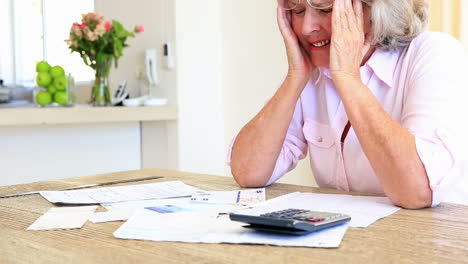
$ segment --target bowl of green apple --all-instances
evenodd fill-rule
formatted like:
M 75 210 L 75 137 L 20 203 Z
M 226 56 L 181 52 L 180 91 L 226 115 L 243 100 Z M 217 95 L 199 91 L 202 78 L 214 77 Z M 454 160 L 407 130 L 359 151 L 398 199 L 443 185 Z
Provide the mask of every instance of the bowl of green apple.
M 69 106 L 73 106 L 74 104 L 72 89 L 73 89 L 73 81 L 71 77 L 66 75 L 65 70 L 60 65 L 52 66 L 45 61 L 41 61 L 36 64 L 36 85 L 34 97 L 36 105 L 42 107 L 53 106 L 51 107 Z

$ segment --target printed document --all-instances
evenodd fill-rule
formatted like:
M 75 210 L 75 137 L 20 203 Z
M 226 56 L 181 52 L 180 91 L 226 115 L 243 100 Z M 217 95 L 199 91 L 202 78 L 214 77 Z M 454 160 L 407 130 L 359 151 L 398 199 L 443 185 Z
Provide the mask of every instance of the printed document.
M 221 204 L 201 203 L 192 201 L 190 197 L 184 198 L 163 199 L 132 201 L 113 203 L 105 203 L 101 204 L 103 206 L 109 211 L 102 213 L 97 217 L 101 218 L 100 222 L 108 221 L 105 222 L 114 221 L 120 221 L 129 219 L 134 212 L 140 209 L 147 209 L 162 213 L 191 212 L 202 212 L 225 213 L 236 212 L 244 207 L 241 205 Z M 94 218 L 90 220 L 93 221 Z
M 393 205 L 388 198 L 384 197 L 357 196 L 347 195 L 324 194 L 295 192 L 272 199 L 260 204 L 253 209 L 242 211 L 239 213 L 253 215 L 258 215 L 269 212 L 291 208 L 304 209 L 315 211 L 320 211 L 346 214 L 351 216 L 349 227 L 367 227 L 376 221 L 382 218 L 397 212 L 400 208 Z
M 35 221 L 32 225 L 27 228 L 27 230 L 55 230 L 72 229 L 76 229 L 81 228 L 92 215 L 98 206 L 84 206 L 80 207 L 67 207 L 59 208 L 57 207 L 51 208 L 43 215 Z
M 39 193 L 51 203 L 76 204 L 95 204 L 138 200 L 157 199 L 191 196 L 192 194 L 205 192 L 201 190 L 185 184 L 180 181 L 170 181 L 166 182 L 159 182 L 155 183 L 134 185 L 111 187 L 90 189 L 86 189 L 66 191 L 45 191 Z
M 200 194 L 192 195 L 191 200 L 193 201 L 207 203 L 215 203 L 234 204 L 247 205 L 259 203 L 265 201 L 265 188 L 260 188 L 258 189 L 251 189 L 235 191 L 212 191 Z
M 306 235 L 302 236 L 296 236 L 262 233 L 242 227 L 243 223 L 230 221 L 229 216 L 224 216 L 218 217 L 217 213 L 186 213 L 162 214 L 152 211 L 143 209 L 138 211 L 114 233 L 115 238 L 157 241 L 173 241 L 195 243 L 224 243 L 247 244 L 264 244 L 282 246 L 335 248 L 339 246 L 347 229 L 347 225 L 342 225 Z
M 228 216 L 217 216 L 216 212 L 208 213 L 189 213 L 185 212 L 164 214 L 149 210 L 139 210 L 124 224 L 114 233 L 115 237 L 123 239 L 132 239 L 158 241 L 174 241 L 198 243 L 226 243 L 265 244 L 283 246 L 318 247 L 333 248 L 339 246 L 348 227 L 366 227 L 378 220 L 397 212 L 400 208 L 392 205 L 388 198 L 380 197 L 303 193 L 296 192 L 275 198 L 253 206 L 248 209 L 238 210 L 237 213 L 244 214 L 258 215 L 269 212 L 291 208 L 306 209 L 314 211 L 334 212 L 350 215 L 352 219 L 349 223 L 301 236 L 295 236 L 258 232 L 243 227 L 244 223 L 231 221 Z

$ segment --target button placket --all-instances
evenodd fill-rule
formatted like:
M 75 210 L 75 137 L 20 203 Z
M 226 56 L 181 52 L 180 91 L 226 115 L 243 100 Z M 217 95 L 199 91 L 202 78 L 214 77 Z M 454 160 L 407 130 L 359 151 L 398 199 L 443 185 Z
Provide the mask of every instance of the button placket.
M 338 186 L 341 190 L 350 191 L 351 187 L 346 169 L 347 167 L 345 156 L 344 144 L 337 153 L 338 157 L 339 171 L 337 174 L 337 182 Z M 340 108 L 335 119 L 335 127 L 341 129 L 337 131 L 343 131 L 347 124 L 349 120 L 347 116 L 346 112 L 344 108 L 343 102 L 340 103 Z M 364 65 L 366 66 L 361 67 L 360 71 L 361 75 L 361 79 L 365 84 L 372 92 L 373 88 L 369 86 L 374 75 L 373 71 L 368 65 Z M 341 138 L 339 138 L 338 141 L 341 146 Z
M 350 191 L 346 173 L 346 169 L 344 157 L 341 148 L 337 148 L 337 165 L 336 180 L 337 188 L 340 190 L 346 191 Z

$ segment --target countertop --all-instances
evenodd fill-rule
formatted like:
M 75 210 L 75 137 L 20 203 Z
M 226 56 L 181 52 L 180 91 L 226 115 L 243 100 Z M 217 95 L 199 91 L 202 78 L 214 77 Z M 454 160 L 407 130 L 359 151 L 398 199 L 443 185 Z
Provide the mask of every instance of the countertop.
M 150 107 L 94 107 L 87 105 L 77 105 L 70 107 L 48 107 L 42 108 L 29 104 L 22 103 L 10 106 L 4 105 L 0 107 L 0 126 L 42 125 L 57 124 L 71 124 L 94 123 L 110 123 L 121 122 L 144 121 L 163 121 L 176 120 L 178 116 L 178 111 L 176 106 L 170 105 L 166 106 Z

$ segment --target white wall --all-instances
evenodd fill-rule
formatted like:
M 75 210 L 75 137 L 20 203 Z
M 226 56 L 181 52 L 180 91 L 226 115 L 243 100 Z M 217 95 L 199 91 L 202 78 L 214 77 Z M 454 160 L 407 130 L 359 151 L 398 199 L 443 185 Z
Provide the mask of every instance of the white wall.
M 138 95 L 140 83 L 137 78 L 136 70 L 143 69 L 144 50 L 148 48 L 158 48 L 162 55 L 162 48 L 165 41 L 173 42 L 176 69 L 170 71 L 163 66 L 160 60 L 159 71 L 161 78 L 161 88 L 163 95 L 168 96 L 171 104 L 177 104 L 179 108 L 179 121 L 175 124 L 171 124 L 164 133 L 154 133 L 154 138 L 164 134 L 173 139 L 176 134 L 177 146 L 177 160 L 169 159 L 166 168 L 173 168 L 176 164 L 180 170 L 202 173 L 223 175 L 224 171 L 224 128 L 222 100 L 221 36 L 220 19 L 220 1 L 214 0 L 191 1 L 187 0 L 138 0 L 134 1 L 122 0 L 96 0 L 96 11 L 104 14 L 106 18 L 113 18 L 123 23 L 125 27 L 130 28 L 137 24 L 145 25 L 145 32 L 130 41 L 131 47 L 126 49 L 117 69 L 113 69 L 111 75 L 111 82 L 114 90 L 122 79 L 128 80 L 133 96 Z M 150 161 L 144 160 L 144 166 L 148 168 Z M 161 131 L 159 127 L 147 131 Z M 149 138 L 151 134 L 145 133 L 145 138 Z
M 287 61 L 283 41 L 276 23 L 276 1 L 228 0 L 223 0 L 222 12 L 223 62 L 223 80 L 225 119 L 225 139 L 224 146 L 228 145 L 232 138 L 261 108 L 274 93 L 281 83 L 287 71 Z M 300 162 L 297 168 L 284 177 L 281 182 L 305 185 L 315 186 L 309 163 L 305 160 Z M 228 167 L 225 174 L 230 175 Z
M 117 0 L 96 0 L 96 10 L 121 21 L 128 27 L 143 23 L 148 31 L 131 41 L 132 47 L 126 50 L 119 67 L 111 77 L 115 83 L 114 76 L 131 80 L 130 84 L 136 83 L 134 71 L 138 64 L 138 58 L 145 47 L 159 46 L 164 42 L 158 34 L 166 34 L 162 28 L 165 22 L 175 35 L 169 38 L 175 40 L 176 71 L 166 72 L 166 79 L 161 86 L 170 87 L 167 92 L 172 94 L 172 87 L 177 86 L 177 91 L 174 95 L 179 108 L 179 120 L 174 129 L 178 134 L 178 169 L 185 171 L 221 175 L 231 175 L 225 163 L 225 157 L 228 143 L 241 127 L 257 113 L 279 85 L 287 69 L 286 59 L 282 39 L 277 29 L 275 13 L 276 1 L 228 0 L 156 0 L 139 0 L 135 1 Z M 296 170 L 284 178 L 286 182 L 309 185 L 314 184 L 308 163 L 303 161 Z M 174 15 L 173 20 L 166 18 L 160 23 L 163 3 Z
M 114 92 L 122 80 L 127 80 L 132 97 L 140 96 L 140 90 L 147 91 L 147 81 L 137 79 L 137 72 L 145 73 L 144 62 L 145 49 L 157 49 L 159 52 L 159 67 L 160 84 L 158 88 L 158 96 L 169 97 L 169 104 L 176 104 L 177 99 L 176 92 L 176 70 L 168 70 L 162 65 L 163 46 L 165 42 L 174 42 L 174 0 L 137 0 L 133 1 L 123 0 L 95 0 L 95 8 L 96 12 L 102 13 L 106 19 L 114 19 L 122 23 L 128 29 L 132 31 L 135 25 L 143 25 L 145 28 L 145 33 L 137 34 L 135 38 L 129 38 L 128 42 L 130 46 L 124 50 L 123 56 L 119 59 L 119 67 L 111 70 L 110 80 L 112 89 Z
M 164 44 L 168 42 L 175 46 L 175 0 L 137 0 L 133 1 L 123 0 L 95 0 L 95 11 L 104 14 L 105 19 L 114 19 L 120 22 L 129 30 L 133 30 L 135 25 L 143 25 L 145 29 L 144 33 L 137 34 L 135 38 L 129 38 L 130 47 L 126 48 L 123 55 L 120 59 L 118 69 L 112 69 L 110 79 L 113 92 L 122 80 L 127 80 L 131 97 L 135 97 L 148 94 L 148 84 L 145 78 L 144 58 L 146 49 L 158 49 L 158 71 L 160 82 L 157 93 L 157 97 L 167 97 L 169 100 L 168 104 L 179 105 L 177 94 L 177 64 L 175 69 L 168 69 L 164 63 L 163 54 Z M 146 122 L 141 125 L 141 132 L 146 145 L 142 146 L 143 155 L 142 168 L 148 168 L 156 167 L 166 169 L 178 169 L 178 122 Z M 79 91 L 79 97 L 89 96 L 89 88 Z M 163 140 L 167 140 L 162 144 L 157 144 Z M 186 156 L 184 152 L 180 156 Z M 163 152 L 167 149 L 167 153 Z
M 220 175 L 224 175 L 224 120 L 223 97 L 223 76 L 221 30 L 221 6 L 223 1 L 215 0 L 175 0 L 175 7 L 176 27 L 177 73 L 179 118 L 179 169 L 186 171 Z
M 229 168 L 226 167 L 225 160 L 228 145 L 231 139 L 247 121 L 257 113 L 279 85 L 287 70 L 282 39 L 277 29 L 275 15 L 276 1 L 226 0 L 203 0 L 197 1 L 177 0 L 175 11 L 176 21 L 178 102 L 180 110 L 179 129 L 179 166 L 181 170 L 188 171 L 230 176 Z M 301 163 L 298 169 L 283 179 L 287 182 L 314 186 L 314 181 L 307 163 Z

